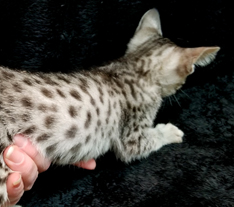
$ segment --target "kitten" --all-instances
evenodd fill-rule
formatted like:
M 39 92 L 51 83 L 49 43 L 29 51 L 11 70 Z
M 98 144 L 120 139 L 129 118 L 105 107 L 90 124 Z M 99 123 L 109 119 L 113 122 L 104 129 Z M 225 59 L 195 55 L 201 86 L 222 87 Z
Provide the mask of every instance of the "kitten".
M 12 70 L 4 67 L 0 67 L 0 148 L 1 152 L 12 143 L 12 138 L 15 134 L 20 133 L 27 135 L 43 156 L 47 157 L 51 161 L 60 165 L 71 164 L 83 160 L 87 160 L 97 157 L 111 149 L 115 152 L 116 156 L 123 161 L 127 162 L 147 156 L 153 151 L 160 149 L 163 145 L 182 142 L 183 132 L 170 123 L 153 125 L 153 121 L 164 97 L 174 94 L 185 82 L 186 78 L 194 71 L 194 65 L 205 66 L 214 59 L 219 47 L 181 48 L 162 36 L 159 14 L 154 8 L 145 13 L 140 22 L 133 37 L 129 43 L 125 56 L 108 65 L 91 70 L 68 74 L 54 73 L 49 74 L 24 72 Z M 0 205 L 7 200 L 6 186 L 5 182 L 10 172 L 1 155 L 0 170 Z

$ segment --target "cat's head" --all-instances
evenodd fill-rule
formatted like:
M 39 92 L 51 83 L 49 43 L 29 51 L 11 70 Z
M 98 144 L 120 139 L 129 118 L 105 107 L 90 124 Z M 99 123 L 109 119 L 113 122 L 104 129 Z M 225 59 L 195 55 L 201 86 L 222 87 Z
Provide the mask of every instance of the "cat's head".
M 194 72 L 195 66 L 205 66 L 212 62 L 220 48 L 218 47 L 206 47 L 188 48 L 184 48 L 180 47 L 173 43 L 167 38 L 163 38 L 161 29 L 161 25 L 159 15 L 157 9 L 151 9 L 143 15 L 133 37 L 130 41 L 125 56 L 128 57 L 133 58 L 138 61 L 138 65 L 142 67 L 138 67 L 140 73 L 147 75 L 150 80 L 155 82 L 161 86 L 162 95 L 163 97 L 171 95 L 175 93 L 185 82 L 187 76 Z M 144 64 L 144 67 L 141 65 Z

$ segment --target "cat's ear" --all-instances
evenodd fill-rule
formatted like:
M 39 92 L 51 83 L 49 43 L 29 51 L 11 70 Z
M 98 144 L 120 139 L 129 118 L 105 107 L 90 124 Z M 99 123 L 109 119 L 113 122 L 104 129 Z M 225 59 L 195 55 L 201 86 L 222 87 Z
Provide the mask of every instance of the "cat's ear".
M 140 21 L 133 37 L 128 44 L 128 47 L 126 53 L 128 53 L 134 51 L 138 46 L 147 41 L 150 37 L 155 36 L 161 37 L 162 35 L 160 19 L 158 11 L 155 9 L 150 9 L 152 10 L 148 10 L 142 17 Z
M 220 49 L 220 47 L 200 47 L 196 48 L 190 48 L 185 52 L 187 52 L 189 56 L 192 61 L 192 64 L 198 66 L 205 66 L 212 62 L 214 60 L 217 53 Z
M 181 57 L 179 61 L 180 66 L 178 67 L 178 71 L 181 76 L 185 77 L 193 73 L 195 67 L 193 66 L 205 66 L 212 62 L 214 60 L 217 53 L 220 49 L 219 47 L 199 47 L 195 48 L 182 48 L 183 51 L 182 53 L 180 52 L 180 58 Z M 180 50 L 181 48 L 176 48 L 178 49 Z
M 152 32 L 154 34 L 156 33 L 162 36 L 161 24 L 158 10 L 154 9 L 151 9 L 147 11 L 142 17 L 135 32 L 136 33 L 143 30 L 151 30 L 147 32 Z

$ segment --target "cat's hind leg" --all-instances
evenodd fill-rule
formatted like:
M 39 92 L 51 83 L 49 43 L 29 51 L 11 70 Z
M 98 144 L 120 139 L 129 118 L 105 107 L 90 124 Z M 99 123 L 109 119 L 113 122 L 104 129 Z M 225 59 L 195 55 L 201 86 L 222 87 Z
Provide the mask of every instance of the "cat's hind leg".
M 128 162 L 135 159 L 140 159 L 144 157 L 147 157 L 151 152 L 159 150 L 162 146 L 172 143 L 180 143 L 182 142 L 182 138 L 184 134 L 182 131 L 175 126 L 169 123 L 167 124 L 159 124 L 154 128 L 149 128 L 151 127 L 139 129 L 138 131 L 133 131 L 127 136 L 122 139 L 121 143 L 122 143 L 121 148 L 123 149 L 118 149 L 117 156 L 122 160 L 126 162 Z

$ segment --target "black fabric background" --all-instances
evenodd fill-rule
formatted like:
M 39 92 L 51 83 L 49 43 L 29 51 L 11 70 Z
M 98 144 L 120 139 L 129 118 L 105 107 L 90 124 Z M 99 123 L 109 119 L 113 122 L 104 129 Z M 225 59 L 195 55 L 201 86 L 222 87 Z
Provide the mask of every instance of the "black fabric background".
M 173 98 L 165 100 L 156 120 L 163 123 L 171 122 L 184 131 L 185 135 L 183 144 L 171 144 L 152 154 L 146 159 L 126 165 L 117 160 L 111 152 L 97 159 L 97 168 L 93 171 L 78 169 L 72 166 L 64 167 L 53 166 L 47 171 L 40 175 L 32 190 L 26 192 L 20 202 L 25 207 L 68 207 L 72 206 L 117 207 L 123 206 L 186 207 L 212 206 L 219 207 L 234 206 L 234 107 L 233 32 L 234 9 L 229 0 L 199 0 L 195 1 L 179 0 L 148 1 L 143 0 L 30 0 L 0 0 L 0 65 L 27 70 L 50 71 L 67 71 L 99 65 L 123 55 L 128 41 L 133 34 L 142 15 L 149 9 L 154 7 L 160 10 L 163 34 L 179 45 L 184 47 L 209 46 L 220 46 L 221 50 L 214 63 L 204 68 L 197 68 L 195 73 L 188 79 L 182 91 L 178 92 L 176 96 L 179 103 Z

